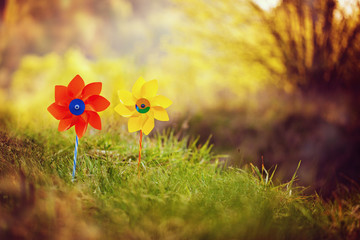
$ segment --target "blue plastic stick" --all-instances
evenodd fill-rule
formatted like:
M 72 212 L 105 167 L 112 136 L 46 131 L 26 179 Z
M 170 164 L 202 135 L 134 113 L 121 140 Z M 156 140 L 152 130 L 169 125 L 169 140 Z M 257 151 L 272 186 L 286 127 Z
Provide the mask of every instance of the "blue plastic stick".
M 76 134 L 75 148 L 74 151 L 74 163 L 72 175 L 72 180 L 73 182 L 75 178 L 76 164 L 77 155 L 78 147 L 78 138 Z

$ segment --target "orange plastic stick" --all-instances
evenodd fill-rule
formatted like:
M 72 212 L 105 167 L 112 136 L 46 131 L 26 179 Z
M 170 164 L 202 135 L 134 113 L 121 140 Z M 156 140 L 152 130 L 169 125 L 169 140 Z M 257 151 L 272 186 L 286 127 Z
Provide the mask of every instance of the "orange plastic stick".
M 140 178 L 140 165 L 141 157 L 142 143 L 142 132 L 140 129 L 140 133 L 139 146 L 139 153 L 138 168 L 138 175 Z

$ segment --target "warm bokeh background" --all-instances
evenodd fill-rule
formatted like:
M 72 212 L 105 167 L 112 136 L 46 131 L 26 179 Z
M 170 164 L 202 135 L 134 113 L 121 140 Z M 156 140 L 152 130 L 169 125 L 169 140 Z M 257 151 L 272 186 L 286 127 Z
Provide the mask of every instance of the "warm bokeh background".
M 170 97 L 175 102 L 169 110 L 171 123 L 157 124 L 156 130 L 171 126 L 179 137 L 190 134 L 199 136 L 203 143 L 211 135 L 216 152 L 229 155 L 230 164 L 242 166 L 250 162 L 261 165 L 261 155 L 267 168 L 278 164 L 277 178 L 284 179 L 291 177 L 300 159 L 302 163 L 299 173 L 300 182 L 319 191 L 326 196 L 335 188 L 337 182 L 348 184 L 353 180 L 359 182 L 360 154 L 360 13 L 359 2 L 355 0 L 256 0 L 227 0 L 217 1 L 195 0 L 159 0 L 155 1 L 139 0 L 53 0 L 49 1 L 27 0 L 6 0 L 0 2 L 0 127 L 7 128 L 26 126 L 39 129 L 51 126 L 56 131 L 56 122 L 45 109 L 53 100 L 54 84 L 66 85 L 76 74 L 80 74 L 86 82 L 103 81 L 103 95 L 111 100 L 113 108 L 117 103 L 117 89 L 129 89 L 140 75 L 148 80 L 156 78 L 160 83 L 159 93 Z M 114 121 L 125 130 L 125 121 L 111 109 L 102 114 L 104 124 Z

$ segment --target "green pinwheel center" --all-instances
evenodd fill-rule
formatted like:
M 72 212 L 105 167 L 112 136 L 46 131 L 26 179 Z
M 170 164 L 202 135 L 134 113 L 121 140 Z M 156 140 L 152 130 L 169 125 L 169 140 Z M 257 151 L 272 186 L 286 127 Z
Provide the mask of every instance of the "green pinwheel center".
M 143 98 L 142 98 L 138 100 L 137 101 L 135 105 L 136 110 L 140 113 L 144 114 L 148 112 L 150 109 L 150 103 L 147 99 Z

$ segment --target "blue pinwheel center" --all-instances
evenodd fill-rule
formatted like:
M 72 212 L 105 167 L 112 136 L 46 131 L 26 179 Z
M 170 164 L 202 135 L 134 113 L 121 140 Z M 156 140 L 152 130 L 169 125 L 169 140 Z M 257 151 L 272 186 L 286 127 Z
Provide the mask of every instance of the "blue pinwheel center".
M 83 113 L 85 110 L 85 103 L 80 99 L 75 99 L 71 101 L 69 105 L 69 108 L 70 112 L 74 115 L 78 115 L 76 116 L 83 114 Z
M 150 102 L 146 99 L 142 98 L 138 100 L 137 101 L 135 105 L 135 107 L 138 112 L 143 114 L 148 112 L 150 109 Z

